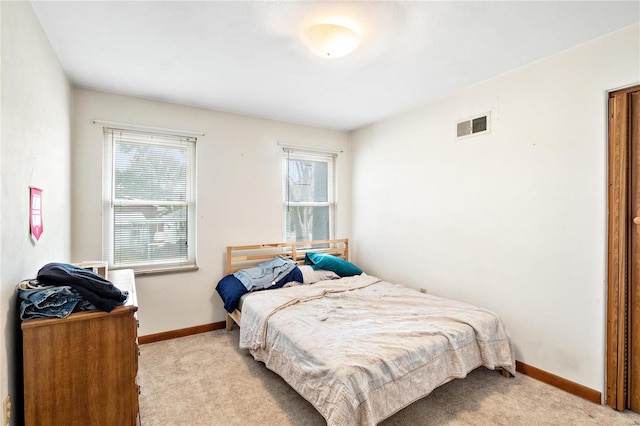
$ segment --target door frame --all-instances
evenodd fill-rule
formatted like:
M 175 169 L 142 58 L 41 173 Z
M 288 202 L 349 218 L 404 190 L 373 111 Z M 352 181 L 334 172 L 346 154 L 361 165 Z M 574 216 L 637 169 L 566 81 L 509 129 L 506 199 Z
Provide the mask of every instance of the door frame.
M 627 351 L 629 295 L 628 286 L 628 269 L 629 177 L 629 157 L 630 153 L 628 123 L 629 118 L 628 99 L 629 94 L 640 90 L 640 84 L 632 87 L 609 92 L 608 101 L 608 242 L 607 269 L 607 292 L 606 313 L 607 321 L 606 352 L 606 394 L 605 403 L 615 409 L 620 410 L 627 408 Z

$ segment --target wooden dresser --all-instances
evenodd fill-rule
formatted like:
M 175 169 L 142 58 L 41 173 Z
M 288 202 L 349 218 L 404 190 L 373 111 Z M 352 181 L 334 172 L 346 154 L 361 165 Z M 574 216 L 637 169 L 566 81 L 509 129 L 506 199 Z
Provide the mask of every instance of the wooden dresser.
M 139 424 L 138 394 L 139 390 L 136 382 L 138 349 L 137 344 L 137 334 L 138 322 L 136 317 L 137 305 L 133 270 L 118 270 L 108 272 L 108 279 L 121 289 L 129 291 L 129 298 L 126 305 L 115 308 L 112 312 L 94 311 L 75 313 L 64 319 L 35 319 L 22 321 L 23 348 L 25 426 L 35 425 L 122 426 Z

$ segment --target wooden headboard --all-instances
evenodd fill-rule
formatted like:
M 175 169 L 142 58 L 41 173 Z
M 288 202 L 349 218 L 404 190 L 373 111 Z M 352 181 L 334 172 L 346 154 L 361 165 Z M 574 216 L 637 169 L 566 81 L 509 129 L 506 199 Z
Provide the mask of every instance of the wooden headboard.
M 302 242 L 285 242 L 270 244 L 264 244 L 237 246 L 228 246 L 226 253 L 226 274 L 230 274 L 244 268 L 249 268 L 274 257 L 279 255 L 294 260 L 300 265 L 304 264 L 305 254 L 308 252 L 319 252 L 331 254 L 343 259 L 348 260 L 348 239 L 331 239 L 329 240 L 322 240 Z

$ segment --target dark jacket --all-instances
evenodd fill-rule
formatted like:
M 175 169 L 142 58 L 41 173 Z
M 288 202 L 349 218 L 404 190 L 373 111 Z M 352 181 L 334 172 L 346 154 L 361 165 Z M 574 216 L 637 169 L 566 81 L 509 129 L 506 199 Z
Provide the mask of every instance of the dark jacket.
M 102 276 L 90 270 L 64 263 L 49 263 L 44 266 L 38 271 L 37 280 L 43 285 L 69 286 L 76 290 L 84 299 L 90 302 L 98 309 L 109 312 L 126 301 L 128 293 L 120 290 Z

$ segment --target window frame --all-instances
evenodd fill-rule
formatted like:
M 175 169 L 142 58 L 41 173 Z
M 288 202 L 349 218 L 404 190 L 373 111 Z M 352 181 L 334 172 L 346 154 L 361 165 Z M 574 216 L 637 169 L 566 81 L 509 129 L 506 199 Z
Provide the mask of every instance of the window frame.
M 307 150 L 296 148 L 289 148 L 285 147 L 283 150 L 282 190 L 283 210 L 283 241 L 289 242 L 288 234 L 288 209 L 292 207 L 328 207 L 329 225 L 328 227 L 329 233 L 327 240 L 335 238 L 337 209 L 337 187 L 336 182 L 337 154 L 329 151 L 311 150 Z M 319 161 L 327 163 L 327 202 L 318 202 L 306 201 L 302 202 L 288 200 L 289 192 L 288 179 L 289 175 L 288 164 L 291 159 L 305 161 Z M 312 236 L 314 241 L 319 239 Z
M 102 235 L 103 259 L 107 260 L 110 269 L 133 269 L 136 274 L 145 274 L 171 272 L 197 269 L 197 243 L 196 239 L 197 219 L 197 164 L 196 160 L 197 144 L 197 137 L 193 136 L 167 133 L 159 129 L 146 128 L 142 129 L 121 127 L 110 127 L 104 126 L 102 132 L 104 153 L 103 158 L 102 224 L 103 228 Z M 185 201 L 157 200 L 119 200 L 115 198 L 115 185 L 116 169 L 115 153 L 117 144 L 122 141 L 117 141 L 113 133 L 134 134 L 143 139 L 140 143 L 156 147 L 187 147 L 187 170 L 185 194 Z M 187 251 L 186 259 L 166 260 L 115 264 L 116 228 L 116 207 L 139 206 L 160 206 L 158 205 L 186 207 L 187 212 L 186 219 L 187 233 L 186 237 Z

